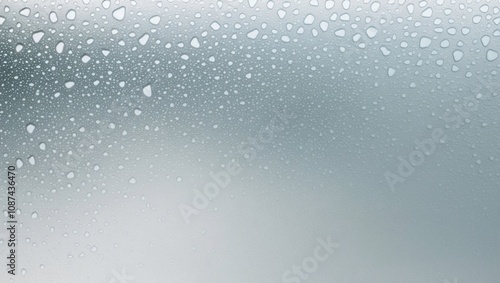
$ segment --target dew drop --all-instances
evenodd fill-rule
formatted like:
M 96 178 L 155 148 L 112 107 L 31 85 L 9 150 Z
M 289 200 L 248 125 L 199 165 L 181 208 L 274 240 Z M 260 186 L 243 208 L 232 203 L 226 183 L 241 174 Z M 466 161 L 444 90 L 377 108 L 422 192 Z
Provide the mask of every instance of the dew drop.
M 315 19 L 315 18 L 312 14 L 308 14 L 305 18 L 304 20 L 304 24 L 309 25 L 313 24 Z
M 124 19 L 125 18 L 126 8 L 123 6 L 120 7 L 116 9 L 112 12 L 112 16 L 117 20 L 120 21 Z
M 69 20 L 75 20 L 76 18 L 76 11 L 72 9 L 68 11 L 66 15 L 66 18 Z
M 50 11 L 49 18 L 52 23 L 56 23 L 58 20 L 57 14 L 56 13 L 52 11 L 51 13 Z
M 19 14 L 23 16 L 28 17 L 30 15 L 31 11 L 29 8 L 25 8 L 21 10 L 20 10 Z
M 73 87 L 75 84 L 73 81 L 69 81 L 65 83 L 65 87 L 69 89 Z
M 430 38 L 424 36 L 420 38 L 420 45 L 419 43 L 420 48 L 425 48 L 429 47 L 432 41 Z
M 481 42 L 484 47 L 487 47 L 489 44 L 491 39 L 490 36 L 486 35 L 485 35 L 481 38 Z
M 41 31 L 37 31 L 32 34 L 32 38 L 35 43 L 36 43 L 40 42 L 43 37 L 45 34 L 45 32 Z
M 31 123 L 29 123 L 26 127 L 26 128 L 28 132 L 28 133 L 32 134 L 35 129 L 35 125 Z
M 28 159 L 28 160 L 31 165 L 35 165 L 36 161 L 34 156 L 30 156 Z
M 499 55 L 498 52 L 495 51 L 491 49 L 487 51 L 486 58 L 489 61 L 493 61 L 497 59 Z
M 102 6 L 104 9 L 108 9 L 110 7 L 111 3 L 109 0 L 105 0 L 102 2 Z
M 453 59 L 457 62 L 461 60 L 463 58 L 464 54 L 461 50 L 455 50 L 453 53 Z
M 259 33 L 260 32 L 256 29 L 253 30 L 247 33 L 247 37 L 251 39 L 256 39 Z
M 64 42 L 61 41 L 57 43 L 56 48 L 56 52 L 60 54 L 61 53 L 63 52 L 64 48 Z
M 161 17 L 157 15 L 155 16 L 154 16 L 149 19 L 150 23 L 154 25 L 158 25 L 160 23 L 161 19 Z
M 147 97 L 151 97 L 152 95 L 152 90 L 151 85 L 148 85 L 144 87 L 143 90 L 143 94 Z
M 192 38 L 190 43 L 192 47 L 196 48 L 200 48 L 200 44 L 198 38 L 196 37 L 194 37 Z
M 88 55 L 86 54 L 82 56 L 81 59 L 83 63 L 88 63 L 91 59 L 92 58 Z
M 209 26 L 214 30 L 219 30 L 221 26 L 220 25 L 218 22 L 214 22 Z
M 376 36 L 378 32 L 378 29 L 372 26 L 366 29 L 366 33 L 369 38 L 372 38 Z
M 145 45 L 146 45 L 148 41 L 150 36 L 148 36 L 150 35 L 146 33 L 139 38 L 139 43 L 144 46 Z

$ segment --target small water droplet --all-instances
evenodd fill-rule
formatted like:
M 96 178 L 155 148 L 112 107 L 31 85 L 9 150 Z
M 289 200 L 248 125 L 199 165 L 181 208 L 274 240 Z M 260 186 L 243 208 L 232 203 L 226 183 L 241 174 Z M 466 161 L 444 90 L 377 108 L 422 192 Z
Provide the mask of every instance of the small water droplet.
M 35 125 L 31 123 L 27 125 L 26 128 L 28 132 L 29 134 L 30 132 L 30 134 L 34 132 L 35 128 Z

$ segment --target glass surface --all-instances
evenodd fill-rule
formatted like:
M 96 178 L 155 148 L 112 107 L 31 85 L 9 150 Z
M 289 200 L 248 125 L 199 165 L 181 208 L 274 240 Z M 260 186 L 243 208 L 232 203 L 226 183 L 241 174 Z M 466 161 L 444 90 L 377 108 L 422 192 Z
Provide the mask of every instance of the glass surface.
M 205 1 L 173 0 L 116 1 L 0 0 L 0 201 L 4 226 L 0 232 L 1 282 L 67 283 L 71 282 L 224 283 L 311 282 L 374 283 L 401 282 L 430 283 L 500 282 L 500 58 L 500 5 L 499 1 L 409 0 Z

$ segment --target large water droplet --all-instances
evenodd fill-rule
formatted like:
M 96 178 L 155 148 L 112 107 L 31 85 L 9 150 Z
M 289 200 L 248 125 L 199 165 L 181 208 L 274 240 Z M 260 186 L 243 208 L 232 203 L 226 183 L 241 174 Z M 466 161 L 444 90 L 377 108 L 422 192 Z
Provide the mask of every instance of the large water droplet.
M 499 56 L 498 52 L 495 51 L 491 49 L 487 51 L 486 57 L 488 61 L 492 61 L 496 60 Z
M 126 8 L 123 6 L 120 7 L 116 9 L 112 12 L 112 15 L 115 19 L 120 21 L 124 19 L 125 18 Z
M 30 15 L 31 11 L 29 8 L 25 8 L 21 10 L 20 10 L 19 14 L 23 16 L 28 17 Z
M 58 20 L 57 14 L 56 13 L 52 11 L 51 13 L 50 11 L 49 18 L 52 23 L 56 23 Z
M 432 41 L 430 38 L 424 36 L 420 38 L 420 45 L 419 43 L 420 48 L 425 48 L 429 47 Z
M 148 97 L 151 97 L 152 95 L 152 90 L 151 85 L 148 85 L 144 87 L 143 90 L 143 94 Z
M 154 25 L 158 25 L 160 23 L 161 19 L 161 17 L 156 15 L 156 16 L 151 17 L 149 21 L 150 21 L 150 23 Z
M 192 38 L 190 43 L 192 47 L 197 48 L 201 47 L 200 46 L 200 45 L 199 41 L 197 37 L 194 37 Z
M 37 31 L 32 34 L 32 38 L 36 44 L 37 43 L 40 42 L 43 37 L 45 34 L 45 32 L 41 31 Z

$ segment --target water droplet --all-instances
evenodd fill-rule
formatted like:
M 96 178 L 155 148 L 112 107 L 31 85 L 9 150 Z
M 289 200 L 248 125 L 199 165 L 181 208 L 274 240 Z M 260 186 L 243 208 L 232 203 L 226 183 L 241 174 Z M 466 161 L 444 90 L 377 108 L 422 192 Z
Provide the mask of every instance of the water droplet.
M 152 95 L 152 90 L 151 85 L 148 85 L 144 87 L 143 90 L 143 94 L 147 97 L 151 97 Z
M 32 220 L 33 219 L 36 219 L 38 217 L 38 213 L 37 212 L 33 212 L 31 215 Z
M 196 48 L 200 48 L 200 44 L 198 38 L 196 37 L 194 37 L 192 38 L 190 43 L 192 47 Z
M 304 20 L 304 24 L 309 25 L 313 24 L 315 19 L 315 18 L 312 14 L 308 14 L 305 18 Z
M 28 17 L 30 15 L 31 11 L 29 8 L 25 8 L 21 10 L 20 10 L 19 14 L 23 16 Z
M 376 1 L 371 4 L 371 8 L 372 12 L 376 12 L 378 11 L 380 7 L 380 3 Z
M 22 160 L 18 158 L 16 161 L 16 167 L 18 168 L 22 168 L 24 163 L 23 162 Z
M 251 39 L 256 39 L 259 33 L 260 32 L 256 29 L 253 30 L 247 33 L 247 37 Z
M 420 48 L 426 48 L 430 46 L 432 42 L 433 41 L 429 38 L 424 36 L 420 38 L 420 45 L 419 43 Z
M 68 81 L 65 83 L 65 87 L 69 89 L 71 88 L 76 84 L 72 81 Z
M 136 179 L 133 177 L 129 179 L 129 183 L 134 184 L 136 183 Z
M 123 6 L 120 7 L 116 9 L 112 12 L 112 16 L 117 20 L 120 21 L 124 19 L 125 18 L 126 8 Z
M 151 17 L 149 21 L 150 21 L 150 23 L 154 25 L 158 25 L 160 23 L 161 19 L 161 17 L 157 15 L 152 17 Z
M 81 59 L 83 63 L 88 63 L 91 59 L 92 58 L 88 55 L 86 54 L 82 56 Z
M 111 3 L 109 0 L 105 0 L 102 2 L 102 6 L 104 9 L 108 9 L 110 7 Z
M 32 34 L 32 39 L 33 39 L 35 43 L 39 43 L 45 34 L 45 32 L 41 31 L 37 31 Z
M 378 29 L 372 26 L 366 29 L 366 33 L 369 38 L 372 38 L 376 36 L 378 32 Z
M 484 47 L 487 47 L 489 44 L 491 39 L 490 36 L 486 35 L 485 35 L 481 38 L 481 42 Z
M 75 175 L 73 171 L 70 172 L 65 176 L 69 179 L 71 179 L 75 177 Z
M 464 52 L 463 52 L 460 50 L 455 50 L 453 53 L 453 58 L 456 62 L 460 61 L 463 57 L 464 56 Z
M 491 49 L 487 51 L 486 58 L 489 61 L 493 61 L 497 59 L 499 55 L 498 52 L 495 51 Z
M 75 20 L 76 18 L 76 11 L 72 9 L 68 11 L 66 15 L 66 18 L 69 20 Z
M 50 11 L 49 18 L 52 23 L 56 23 L 58 20 L 57 14 L 56 13 L 52 11 L 51 13 Z
M 218 22 L 214 22 L 209 26 L 214 30 L 219 30 L 221 26 L 220 25 Z
M 56 48 L 56 52 L 60 54 L 61 53 L 63 52 L 64 48 L 64 42 L 61 41 L 57 43 Z
M 430 18 L 432 16 L 433 12 L 432 8 L 429 7 L 426 9 L 421 13 L 422 17 L 426 18 Z
M 391 77 L 395 74 L 395 69 L 391 68 L 389 68 L 388 71 L 388 76 Z
M 35 129 L 35 125 L 31 123 L 29 123 L 26 127 L 26 128 L 28 132 L 28 133 L 32 134 Z
M 34 156 L 30 156 L 28 159 L 28 160 L 31 165 L 35 165 L 35 163 L 36 161 Z
M 139 38 L 139 43 L 142 45 L 146 45 L 148 41 L 150 36 L 148 35 L 150 34 L 146 33 Z

